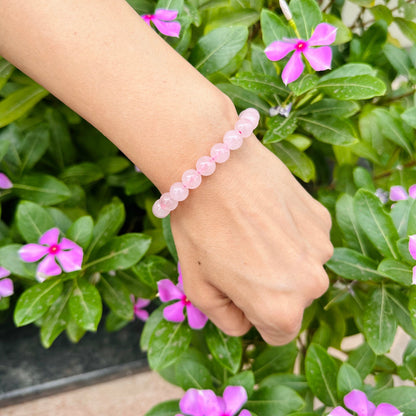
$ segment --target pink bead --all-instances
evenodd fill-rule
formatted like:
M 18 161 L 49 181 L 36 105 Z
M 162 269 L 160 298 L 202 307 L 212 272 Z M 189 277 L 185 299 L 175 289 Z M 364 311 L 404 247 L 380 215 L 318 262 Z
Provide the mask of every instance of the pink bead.
M 196 164 L 196 170 L 203 176 L 208 176 L 215 172 L 216 167 L 216 163 L 215 162 L 211 157 L 207 156 L 203 156 L 198 159 L 198 160 Z
M 252 122 L 252 125 L 254 126 L 253 130 L 258 124 L 260 119 L 260 115 L 258 111 L 256 109 L 252 108 L 248 108 L 240 113 L 239 118 L 242 119 L 246 119 Z
M 245 138 L 249 137 L 252 133 L 254 129 L 255 126 L 249 120 L 245 119 L 239 119 L 235 124 L 234 128 L 241 133 L 244 138 Z
M 230 156 L 230 151 L 228 147 L 224 144 L 222 143 L 218 143 L 212 146 L 210 153 L 211 157 L 215 160 L 216 163 L 222 163 L 228 160 Z
M 154 204 L 152 208 L 152 211 L 156 218 L 164 218 L 168 215 L 170 211 L 163 209 L 160 204 L 160 200 L 157 200 Z
M 241 147 L 241 146 L 243 142 L 243 138 L 241 134 L 237 131 L 235 130 L 231 130 L 227 132 L 226 132 L 223 139 L 224 144 L 231 150 L 235 150 Z
M 169 192 L 172 198 L 173 199 L 177 201 L 183 201 L 187 198 L 189 194 L 189 190 L 180 182 L 175 182 L 170 188 Z
M 198 187 L 201 183 L 202 179 L 200 173 L 199 173 L 194 169 L 190 169 L 186 171 L 185 171 L 182 177 L 182 182 L 185 187 L 189 189 L 194 189 Z
M 174 200 L 171 196 L 169 192 L 162 194 L 159 200 L 160 200 L 160 204 L 161 208 L 165 210 L 170 211 L 174 210 L 178 205 L 178 201 Z

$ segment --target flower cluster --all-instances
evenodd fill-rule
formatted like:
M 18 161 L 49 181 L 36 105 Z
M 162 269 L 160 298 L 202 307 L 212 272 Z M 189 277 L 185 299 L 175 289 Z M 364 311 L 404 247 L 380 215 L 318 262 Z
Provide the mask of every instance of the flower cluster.
M 48 277 L 58 275 L 62 273 L 62 269 L 66 272 L 73 272 L 81 269 L 83 257 L 83 251 L 81 247 L 69 239 L 63 238 L 58 243 L 58 238 L 60 232 L 58 228 L 52 228 L 44 233 L 39 240 L 39 244 L 32 243 L 25 245 L 19 250 L 19 254 L 22 260 L 26 262 L 36 262 L 42 259 L 37 268 L 36 275 L 37 280 L 41 282 Z
M 358 390 L 353 390 L 344 397 L 344 402 L 346 407 L 351 410 L 355 412 L 359 416 L 400 416 L 403 414 L 396 407 L 388 403 L 382 403 L 377 406 L 375 406 L 372 402 L 368 400 L 366 394 Z M 328 416 L 353 416 L 342 407 L 338 406 Z
M 161 9 L 157 9 L 154 14 L 147 14 L 142 16 L 143 20 L 150 26 L 151 21 L 161 33 L 167 36 L 174 37 L 178 37 L 181 29 L 181 23 L 174 21 L 177 17 L 179 11 L 173 10 Z
M 407 192 L 405 188 L 401 186 L 393 186 L 390 188 L 389 199 L 393 201 L 405 200 L 409 198 L 409 197 L 415 199 L 416 199 L 416 183 L 409 188 L 409 192 Z
M 131 295 L 131 299 L 133 304 L 133 308 L 135 316 L 140 320 L 145 321 L 149 318 L 149 313 L 143 309 L 149 305 L 151 301 L 148 299 L 139 298 L 135 299 L 134 295 Z
M 7 297 L 10 296 L 14 293 L 14 289 L 12 280 L 6 277 L 10 275 L 10 271 L 2 267 L 0 267 L 0 301 L 3 297 Z
M 208 319 L 204 314 L 191 303 L 184 293 L 181 269 L 178 263 L 178 269 L 179 275 L 178 280 L 178 284 L 176 285 L 168 279 L 163 279 L 158 282 L 158 288 L 160 300 L 163 302 L 168 302 L 174 300 L 179 300 L 179 301 L 165 307 L 163 313 L 165 319 L 172 322 L 181 322 L 185 320 L 185 318 L 183 310 L 186 309 L 189 326 L 194 329 L 202 329 L 205 325 Z
M 205 390 L 189 389 L 182 398 L 180 402 L 180 409 L 185 415 L 196 416 L 235 416 L 247 400 L 247 394 L 245 389 L 240 386 L 228 386 L 225 389 L 222 397 L 217 395 L 211 390 Z M 239 414 L 239 416 L 252 416 L 249 411 L 244 409 Z M 178 414 L 175 416 L 185 416 L 182 414 Z

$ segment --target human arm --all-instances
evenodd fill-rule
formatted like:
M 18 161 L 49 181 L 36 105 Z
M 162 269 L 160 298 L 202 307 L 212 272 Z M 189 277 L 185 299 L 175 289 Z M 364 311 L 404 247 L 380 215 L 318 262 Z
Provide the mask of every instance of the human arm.
M 232 127 L 237 117 L 235 110 L 229 99 L 203 77 L 149 28 L 125 2 L 120 0 L 92 0 L 86 1 L 39 0 L 31 2 L 20 0 L 0 0 L 0 54 L 36 80 L 99 129 L 111 140 L 164 192 L 202 155 L 207 154 L 211 146 L 221 140 L 223 134 Z M 330 257 L 331 249 L 328 236 L 330 224 L 329 216 L 325 209 L 308 195 L 278 159 L 251 136 L 240 149 L 196 190 L 171 215 L 172 228 L 181 263 L 186 293 L 192 302 L 202 310 L 224 331 L 233 335 L 241 335 L 254 323 L 266 340 L 273 344 L 285 343 L 296 335 L 304 308 L 316 297 L 325 291 L 328 283 L 322 264 Z

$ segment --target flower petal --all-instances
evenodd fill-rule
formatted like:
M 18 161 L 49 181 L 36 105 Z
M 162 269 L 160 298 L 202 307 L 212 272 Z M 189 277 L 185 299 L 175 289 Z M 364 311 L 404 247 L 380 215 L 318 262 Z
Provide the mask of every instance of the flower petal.
M 187 314 L 189 326 L 194 329 L 202 329 L 208 321 L 208 317 L 193 305 L 191 304 L 187 304 L 189 305 L 186 305 Z
M 149 314 L 146 310 L 140 309 L 138 309 L 134 308 L 134 312 L 137 318 L 143 321 L 145 321 L 149 318 Z
M 311 46 L 328 45 L 332 44 L 335 40 L 336 36 L 337 28 L 327 23 L 319 23 L 316 27 L 311 37 L 308 41 L 308 45 Z
M 165 22 L 155 18 L 153 22 L 157 29 L 163 34 L 167 36 L 174 37 L 179 37 L 179 35 L 181 28 L 181 24 L 178 22 Z
M 10 271 L 2 267 L 0 267 L 0 278 L 3 278 L 9 276 L 11 274 Z
M 218 416 L 222 415 L 225 410 L 225 404 L 222 398 L 215 395 L 214 391 L 208 390 L 202 390 L 200 398 L 201 408 L 205 415 L 218 415 Z
M 22 260 L 26 262 L 35 262 L 39 260 L 48 253 L 48 247 L 36 244 L 30 244 L 24 245 L 18 252 Z
M 244 409 L 240 412 L 239 416 L 251 416 L 251 414 L 248 410 Z
M 408 198 L 408 195 L 404 187 L 400 186 L 393 186 L 390 188 L 390 192 L 389 196 L 390 200 L 395 201 L 404 200 Z
M 157 283 L 159 294 L 159 296 L 162 302 L 167 302 L 176 299 L 181 299 L 184 294 L 171 280 L 167 279 L 163 279 L 157 282 Z
M 55 256 L 51 255 L 47 255 L 39 264 L 36 272 L 37 278 L 44 279 L 44 276 L 55 276 L 61 274 L 62 271 L 58 264 L 57 264 L 55 260 Z
M 59 244 L 60 248 L 63 250 L 69 250 L 75 248 L 83 249 L 80 246 L 73 241 L 66 238 L 62 238 L 60 243 Z
M 181 411 L 189 415 L 196 416 L 204 416 L 201 408 L 200 399 L 201 392 L 191 387 L 185 394 L 180 401 L 179 406 Z
M 13 283 L 11 279 L 7 278 L 0 280 L 0 298 L 5 297 L 11 296 L 14 292 Z
M 415 260 L 416 258 L 416 234 L 409 236 L 409 241 L 408 248 L 411 255 Z
M 13 187 L 13 185 L 9 178 L 3 173 L 0 173 L 0 189 L 9 189 Z
M 317 48 L 306 48 L 303 52 L 305 57 L 315 71 L 321 71 L 326 70 L 331 68 L 332 54 L 332 49 L 328 46 L 324 46 Z
M 83 257 L 83 251 L 80 247 L 69 250 L 59 251 L 56 255 L 58 260 L 64 271 L 68 273 L 73 271 L 80 270 L 82 265 Z
M 174 20 L 176 19 L 178 15 L 178 11 L 176 10 L 160 9 L 156 9 L 155 14 L 154 12 L 154 17 L 161 20 L 165 21 L 169 21 Z
M 344 397 L 344 402 L 347 407 L 355 412 L 360 416 L 371 416 L 372 412 L 375 408 L 374 404 L 370 402 L 367 398 L 366 394 L 358 390 L 353 390 Z
M 272 61 L 276 61 L 281 59 L 285 57 L 288 53 L 294 50 L 295 50 L 295 44 L 289 42 L 281 41 L 275 41 L 268 45 L 264 51 L 268 59 Z
M 409 195 L 411 198 L 416 199 L 416 184 L 412 185 L 409 189 Z
M 40 237 L 39 242 L 41 244 L 47 245 L 50 246 L 58 243 L 59 232 L 60 233 L 59 229 L 55 227 L 47 231 Z
M 143 308 L 149 305 L 151 301 L 148 299 L 138 298 L 135 304 L 135 307 L 139 308 Z
M 299 78 L 304 69 L 304 65 L 301 57 L 301 53 L 296 50 L 289 60 L 284 69 L 282 73 L 282 79 L 285 85 L 289 84 Z
M 180 301 L 173 304 L 166 306 L 163 311 L 163 315 L 165 319 L 171 322 L 180 322 L 184 321 L 185 317 L 183 312 L 184 306 Z
M 235 415 L 241 408 L 247 400 L 247 394 L 245 389 L 241 386 L 227 386 L 224 391 L 223 396 L 225 403 L 227 412 L 231 415 Z
M 332 410 L 328 416 L 352 416 L 351 414 L 342 407 L 338 406 Z
M 382 403 L 377 406 L 377 407 L 373 415 L 371 416 L 398 416 L 402 414 L 403 413 L 394 406 L 388 403 Z
M 416 266 L 414 266 L 412 270 L 413 271 L 412 278 L 412 284 L 416 285 Z

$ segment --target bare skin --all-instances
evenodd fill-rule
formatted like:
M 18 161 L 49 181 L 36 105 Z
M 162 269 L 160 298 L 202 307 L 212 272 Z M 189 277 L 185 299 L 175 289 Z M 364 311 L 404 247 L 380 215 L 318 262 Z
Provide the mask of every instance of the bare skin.
M 161 192 L 167 191 L 172 183 L 180 180 L 183 171 L 193 167 L 198 157 L 208 153 L 212 144 L 220 142 L 225 131 L 231 129 L 238 116 L 230 100 L 165 43 L 123 0 L 32 0 L 0 0 L 0 54 L 41 84 L 100 130 L 128 156 L 155 184 Z M 328 279 L 322 265 L 332 256 L 332 246 L 329 240 L 330 218 L 328 212 L 303 189 L 279 160 L 251 135 L 240 150 L 234 151 L 229 161 L 222 165 L 171 214 L 171 223 L 183 274 L 185 291 L 189 299 L 228 335 L 242 335 L 254 324 L 268 344 L 285 344 L 295 337 L 299 329 L 305 307 L 327 290 Z

